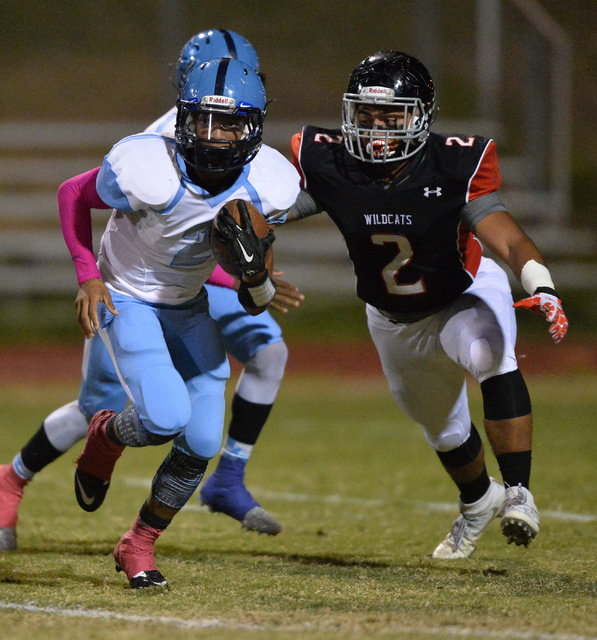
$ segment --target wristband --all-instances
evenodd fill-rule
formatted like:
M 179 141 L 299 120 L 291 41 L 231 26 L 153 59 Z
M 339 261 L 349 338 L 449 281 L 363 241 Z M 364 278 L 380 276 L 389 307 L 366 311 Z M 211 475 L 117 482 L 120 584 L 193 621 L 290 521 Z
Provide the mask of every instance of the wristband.
M 208 279 L 206 283 L 212 285 L 230 289 L 234 289 L 235 278 L 226 272 L 217 264 L 214 270 Z
M 538 288 L 547 288 L 555 290 L 555 288 L 548 269 L 534 260 L 528 260 L 523 266 L 521 272 L 520 279 L 523 289 L 530 295 L 534 295 L 534 294 Z
M 264 279 L 261 283 L 254 285 L 249 285 L 243 281 L 239 287 L 238 296 L 239 300 L 243 306 L 256 307 L 258 308 L 267 306 L 275 296 L 276 290 L 276 286 L 270 277 L 267 271 Z

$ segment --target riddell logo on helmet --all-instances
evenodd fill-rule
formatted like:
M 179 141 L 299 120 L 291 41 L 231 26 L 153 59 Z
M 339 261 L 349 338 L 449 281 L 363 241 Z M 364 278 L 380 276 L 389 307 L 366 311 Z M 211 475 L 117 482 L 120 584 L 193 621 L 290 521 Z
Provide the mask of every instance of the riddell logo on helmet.
M 236 102 L 234 98 L 224 96 L 214 95 L 209 96 L 204 96 L 201 100 L 201 104 L 205 106 L 217 106 L 221 107 L 232 108 L 236 106 Z
M 376 86 L 369 87 L 365 87 L 361 89 L 360 94 L 360 98 L 377 97 L 394 97 L 394 92 L 391 88 Z

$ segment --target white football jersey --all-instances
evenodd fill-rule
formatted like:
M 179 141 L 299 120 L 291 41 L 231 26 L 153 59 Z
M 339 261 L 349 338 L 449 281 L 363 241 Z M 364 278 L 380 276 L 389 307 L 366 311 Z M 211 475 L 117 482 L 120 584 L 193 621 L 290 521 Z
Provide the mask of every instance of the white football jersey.
M 189 181 L 182 158 L 177 153 L 174 139 L 165 135 L 142 133 L 124 139 L 115 145 L 105 158 L 97 179 L 97 191 L 104 202 L 114 208 L 101 242 L 98 263 L 103 279 L 109 288 L 147 302 L 174 305 L 181 304 L 195 297 L 216 266 L 209 243 L 209 230 L 214 216 L 225 203 L 237 198 L 248 200 L 266 216 L 285 210 L 293 204 L 299 192 L 299 175 L 292 164 L 273 148 L 264 145 L 250 164 L 244 166 L 236 182 L 226 191 L 213 195 Z
M 160 117 L 149 125 L 143 132 L 149 133 L 147 132 L 160 133 L 174 138 L 175 133 L 175 127 L 177 115 L 177 108 L 174 106 Z

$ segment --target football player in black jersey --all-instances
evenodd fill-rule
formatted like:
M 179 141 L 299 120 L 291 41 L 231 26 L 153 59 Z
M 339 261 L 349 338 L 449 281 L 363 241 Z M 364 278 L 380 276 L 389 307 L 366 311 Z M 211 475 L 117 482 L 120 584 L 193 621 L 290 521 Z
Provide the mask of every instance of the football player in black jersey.
M 423 428 L 425 436 L 459 490 L 459 516 L 443 541 L 435 549 L 432 557 L 453 559 L 471 556 L 484 530 L 494 517 L 501 517 L 501 528 L 508 541 L 527 546 L 539 531 L 539 517 L 529 486 L 531 465 L 532 425 L 530 398 L 515 356 L 516 325 L 514 307 L 523 307 L 545 316 L 556 344 L 565 337 L 568 322 L 548 270 L 536 246 L 507 212 L 498 192 L 501 182 L 495 142 L 482 136 L 430 132 L 435 110 L 435 90 L 431 76 L 420 61 L 399 51 L 378 52 L 359 63 L 351 75 L 343 101 L 342 128 L 338 131 L 308 126 L 292 138 L 293 159 L 303 178 L 304 190 L 286 218 L 291 221 L 326 210 L 344 237 L 356 276 L 358 296 L 366 303 L 368 326 L 396 403 Z M 485 430 L 499 466 L 503 484 L 487 475 L 481 438 L 470 418 L 465 379 L 467 370 L 480 383 L 484 406 Z M 508 265 L 530 296 L 514 304 L 507 276 L 493 260 L 482 256 L 481 242 Z

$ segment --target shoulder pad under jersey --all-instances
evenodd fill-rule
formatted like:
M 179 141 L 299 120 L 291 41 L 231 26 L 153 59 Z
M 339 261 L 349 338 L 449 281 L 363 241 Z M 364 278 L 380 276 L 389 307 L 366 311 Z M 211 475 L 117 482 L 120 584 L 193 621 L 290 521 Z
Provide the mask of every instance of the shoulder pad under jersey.
M 177 108 L 174 106 L 160 117 L 150 124 L 144 131 L 146 133 L 157 133 L 169 136 L 174 138 L 175 132 L 175 127 L 177 115 Z
M 292 164 L 278 151 L 263 144 L 257 155 L 250 163 L 249 181 L 257 187 L 262 200 L 264 209 L 263 214 L 268 215 L 273 212 L 288 209 L 295 201 L 300 190 L 299 182 L 300 176 Z
M 180 175 L 176 162 L 176 144 L 173 139 L 157 134 L 141 133 L 124 139 L 117 143 L 106 156 L 97 179 L 97 192 L 106 204 L 123 211 L 135 211 L 148 208 L 158 211 L 165 210 L 181 188 Z

